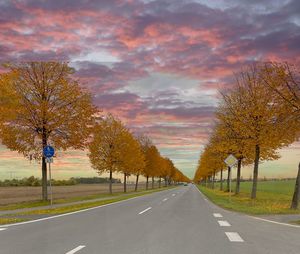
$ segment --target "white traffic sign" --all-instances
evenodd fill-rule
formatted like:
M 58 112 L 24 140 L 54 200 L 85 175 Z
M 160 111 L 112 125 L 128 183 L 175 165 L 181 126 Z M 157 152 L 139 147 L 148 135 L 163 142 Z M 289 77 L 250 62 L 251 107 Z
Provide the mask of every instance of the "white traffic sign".
M 46 157 L 46 163 L 53 163 L 53 157 Z
M 226 166 L 232 167 L 238 162 L 237 158 L 233 155 L 231 154 L 223 161 L 228 165 Z

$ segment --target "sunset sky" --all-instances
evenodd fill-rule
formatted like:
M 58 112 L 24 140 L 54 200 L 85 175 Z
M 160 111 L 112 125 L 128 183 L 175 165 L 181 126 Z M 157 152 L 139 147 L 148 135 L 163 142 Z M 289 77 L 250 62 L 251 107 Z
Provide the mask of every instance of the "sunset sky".
M 286 61 L 296 64 L 300 64 L 300 0 L 214 0 L 139 0 L 110 0 L 94 1 L 84 0 L 36 1 L 0 0 L 0 62 L 17 61 L 47 60 L 68 61 L 76 70 L 75 75 L 88 90 L 92 92 L 95 104 L 106 112 L 111 112 L 120 118 L 135 132 L 148 134 L 160 150 L 161 154 L 172 159 L 177 167 L 189 177 L 193 177 L 199 156 L 207 140 L 213 121 L 214 112 L 218 104 L 219 96 L 218 90 L 231 85 L 233 81 L 233 73 L 239 71 L 242 66 L 258 60 Z M 66 151 L 58 154 L 53 166 L 54 178 L 67 178 L 73 176 L 90 176 L 97 175 L 90 167 L 85 151 Z M 0 178 L 19 177 L 33 175 L 40 176 L 40 165 L 26 161 L 23 157 L 0 146 Z M 295 176 L 300 154 L 300 144 L 296 144 L 281 151 L 282 158 L 275 162 L 267 162 L 263 164 L 260 176 L 274 177 Z M 244 172 L 244 177 L 248 177 L 251 173 L 249 169 Z

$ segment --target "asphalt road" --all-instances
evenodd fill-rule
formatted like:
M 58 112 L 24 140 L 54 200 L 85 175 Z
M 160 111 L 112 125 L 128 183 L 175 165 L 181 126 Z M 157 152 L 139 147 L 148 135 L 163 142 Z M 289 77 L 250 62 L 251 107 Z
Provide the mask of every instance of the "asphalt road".
M 215 254 L 240 253 L 259 254 L 300 254 L 300 228 L 277 224 L 259 220 L 248 216 L 226 211 L 210 203 L 193 185 L 189 185 L 128 200 L 114 204 L 64 216 L 31 223 L 0 228 L 0 254 L 7 254 L 99 254 L 172 254 L 182 253 L 191 254 Z

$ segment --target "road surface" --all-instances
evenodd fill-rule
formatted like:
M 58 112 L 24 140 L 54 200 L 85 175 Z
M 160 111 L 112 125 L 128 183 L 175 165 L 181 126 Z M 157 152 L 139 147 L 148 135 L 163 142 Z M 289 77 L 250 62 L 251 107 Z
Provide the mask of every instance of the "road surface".
M 101 254 L 179 254 L 183 253 L 190 254 L 229 254 L 234 253 L 269 254 L 300 254 L 300 228 L 277 224 L 259 220 L 248 216 L 226 211 L 214 205 L 205 198 L 193 184 L 128 200 L 114 204 L 64 216 L 31 223 L 0 228 L 0 254 L 7 254 Z

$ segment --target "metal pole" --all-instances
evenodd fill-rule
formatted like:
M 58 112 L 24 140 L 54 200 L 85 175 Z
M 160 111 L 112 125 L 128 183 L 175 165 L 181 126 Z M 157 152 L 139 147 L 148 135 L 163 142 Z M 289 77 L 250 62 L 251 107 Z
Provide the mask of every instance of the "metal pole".
M 230 166 L 229 169 L 230 167 L 229 176 L 229 201 L 231 201 L 231 181 L 232 171 Z
M 49 181 L 50 185 L 50 204 L 52 208 L 53 199 L 52 195 L 52 191 L 51 176 L 51 164 L 50 166 L 51 162 L 49 160 L 49 175 L 50 183 Z

